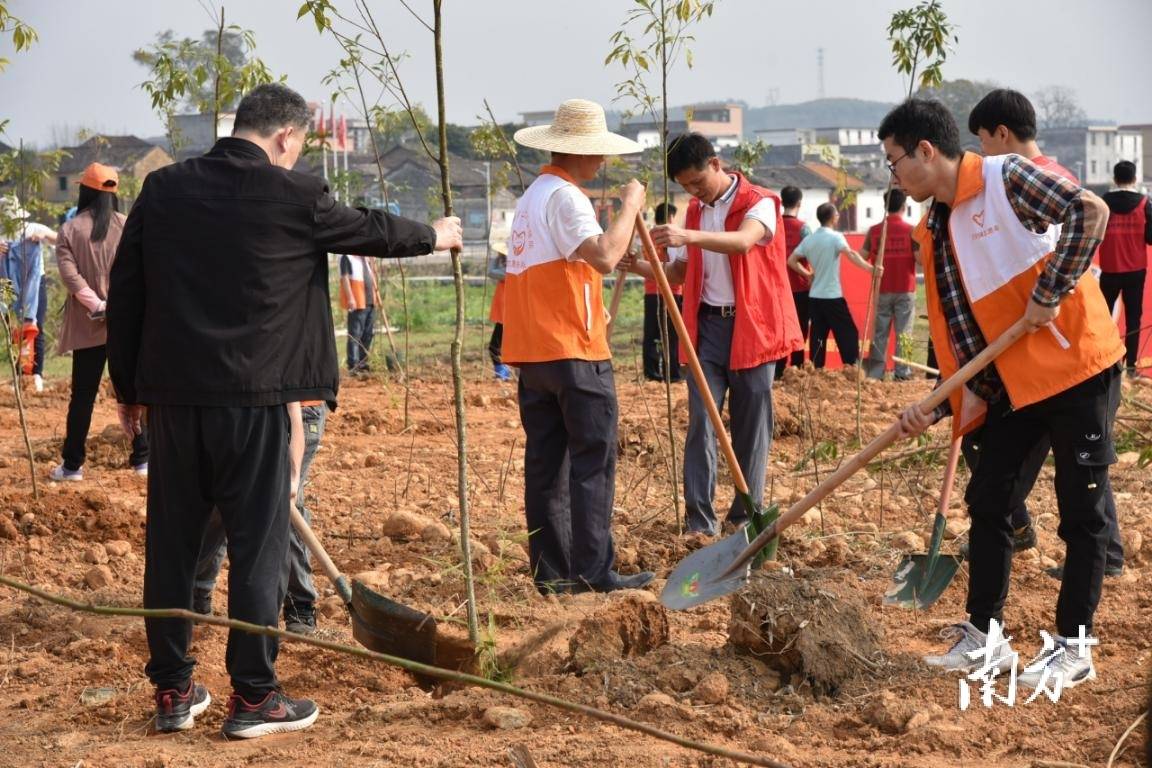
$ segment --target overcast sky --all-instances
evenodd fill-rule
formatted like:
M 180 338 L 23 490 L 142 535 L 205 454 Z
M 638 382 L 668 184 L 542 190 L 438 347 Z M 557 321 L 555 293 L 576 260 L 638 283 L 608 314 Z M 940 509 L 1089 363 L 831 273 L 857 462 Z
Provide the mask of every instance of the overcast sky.
M 147 73 L 130 58 L 133 50 L 150 43 L 161 29 L 197 38 L 212 22 L 198 0 L 8 0 L 9 10 L 36 28 L 41 40 L 29 51 L 14 55 L 8 38 L 0 44 L 0 55 L 13 61 L 0 76 L 0 118 L 10 118 L 6 140 L 48 144 L 68 126 L 153 137 L 163 130 L 138 84 Z M 906 88 L 892 68 L 885 30 L 891 13 L 915 0 L 813 0 L 785 3 L 774 0 L 717 0 L 715 15 L 695 28 L 695 69 L 680 65 L 671 78 L 669 100 L 673 104 L 738 97 L 753 106 L 804 101 L 818 96 L 817 48 L 824 48 L 825 95 L 896 101 Z M 1089 116 L 1127 123 L 1152 123 L 1152 78 L 1148 36 L 1152 26 L 1152 0 L 944 0 L 944 7 L 958 28 L 959 44 L 945 67 L 945 78 L 988 79 L 1029 93 L 1053 83 L 1072 87 Z M 516 120 L 520 111 L 550 109 L 565 98 L 584 96 L 609 105 L 624 71 L 603 65 L 611 34 L 621 25 L 632 0 L 445 0 L 444 9 L 448 117 L 453 122 L 474 124 L 487 96 L 499 120 Z M 231 0 L 225 4 L 227 20 L 255 31 L 259 56 L 309 99 L 326 100 L 331 90 L 320 81 L 338 62 L 341 52 L 332 37 L 318 35 L 310 19 L 294 19 L 301 0 Z M 393 50 L 409 52 L 400 70 L 411 96 L 434 114 L 435 94 L 431 35 L 395 0 L 369 0 Z M 430 0 L 410 0 L 409 4 L 430 18 Z M 335 0 L 350 10 L 351 0 Z

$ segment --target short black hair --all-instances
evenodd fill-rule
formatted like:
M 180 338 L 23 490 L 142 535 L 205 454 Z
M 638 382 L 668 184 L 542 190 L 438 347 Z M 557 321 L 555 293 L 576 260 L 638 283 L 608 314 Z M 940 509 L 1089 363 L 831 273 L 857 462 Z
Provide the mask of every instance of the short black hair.
M 701 134 L 693 132 L 676 136 L 669 143 L 667 154 L 668 175 L 674 179 L 682 172 L 689 169 L 701 170 L 711 158 L 716 157 L 716 152 L 710 140 Z
M 954 118 L 945 106 L 937 100 L 910 98 L 891 110 L 883 119 L 878 130 L 878 138 L 882 141 L 890 137 L 909 154 L 915 151 L 920 141 L 928 141 L 946 157 L 953 159 L 960 157 L 962 153 L 959 136 L 959 131 Z
M 313 113 L 302 96 L 281 83 L 268 83 L 256 87 L 243 97 L 236 110 L 233 132 L 250 131 L 264 137 L 270 136 L 278 130 L 287 126 L 306 128 L 312 119 Z
M 819 223 L 823 226 L 828 224 L 836 213 L 837 211 L 836 207 L 831 203 L 824 203 L 817 207 L 816 215 Z
M 791 209 L 795 208 L 801 203 L 803 196 L 802 191 L 797 187 L 789 185 L 781 189 L 780 195 L 782 206 L 787 209 Z
M 1114 165 L 1113 172 L 1113 178 L 1115 183 L 1120 184 L 1133 184 L 1136 180 L 1136 173 L 1137 169 L 1134 162 L 1125 160 L 1121 160 Z
M 656 224 L 666 224 L 677 212 L 677 207 L 670 203 L 660 202 L 655 208 L 655 220 Z
M 892 188 L 885 193 L 886 209 L 888 213 L 893 214 L 901 212 L 903 210 L 907 197 L 906 193 L 902 189 L 896 188 Z
M 1014 90 L 1001 88 L 990 91 L 976 104 L 969 115 L 968 129 L 975 136 L 980 128 L 990 133 L 994 132 L 998 126 L 1003 125 L 1020 141 L 1029 141 L 1036 137 L 1036 116 L 1033 104 L 1021 93 Z

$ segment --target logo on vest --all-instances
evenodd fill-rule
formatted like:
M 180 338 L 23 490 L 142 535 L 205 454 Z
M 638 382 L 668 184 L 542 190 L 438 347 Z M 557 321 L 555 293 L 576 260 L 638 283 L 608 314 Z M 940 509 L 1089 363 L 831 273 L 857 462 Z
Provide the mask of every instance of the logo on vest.
M 978 229 L 971 236 L 972 241 L 977 241 L 989 236 L 1000 231 L 999 224 L 993 224 L 985 228 L 985 210 L 983 209 L 978 212 L 971 215 L 971 219 Z

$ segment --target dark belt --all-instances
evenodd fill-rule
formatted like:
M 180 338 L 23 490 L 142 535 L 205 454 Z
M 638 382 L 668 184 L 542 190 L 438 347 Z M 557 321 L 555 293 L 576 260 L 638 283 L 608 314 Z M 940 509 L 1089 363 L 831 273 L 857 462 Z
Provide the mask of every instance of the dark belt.
M 731 318 L 735 316 L 736 306 L 717 306 L 708 304 L 702 302 L 699 307 L 699 314 L 718 316 L 726 318 Z

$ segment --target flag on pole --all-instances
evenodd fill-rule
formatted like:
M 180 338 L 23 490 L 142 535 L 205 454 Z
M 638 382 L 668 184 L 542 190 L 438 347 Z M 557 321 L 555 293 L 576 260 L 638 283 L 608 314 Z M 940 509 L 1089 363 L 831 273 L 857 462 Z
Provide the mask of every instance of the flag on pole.
M 337 149 L 343 151 L 347 151 L 347 126 L 345 116 L 341 114 L 336 130 L 336 141 Z

